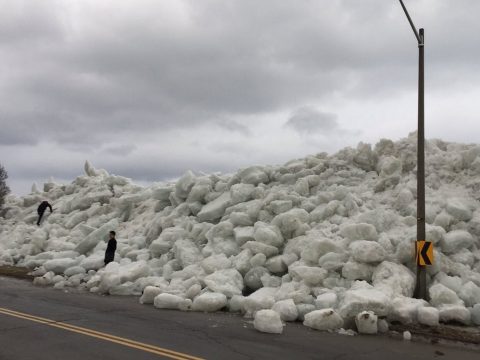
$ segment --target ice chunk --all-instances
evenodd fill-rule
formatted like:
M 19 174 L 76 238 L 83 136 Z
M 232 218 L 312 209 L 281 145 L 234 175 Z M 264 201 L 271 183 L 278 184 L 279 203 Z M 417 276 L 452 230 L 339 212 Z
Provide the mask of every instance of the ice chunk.
M 85 254 L 92 250 L 100 241 L 105 241 L 107 236 L 110 231 L 115 230 L 119 225 L 118 219 L 113 219 L 108 222 L 96 230 L 92 232 L 82 241 L 75 247 L 75 251 L 81 254 Z
M 204 281 L 208 288 L 214 292 L 221 293 L 230 298 L 234 295 L 241 295 L 243 287 L 243 279 L 241 274 L 237 270 L 233 269 L 225 269 L 221 270 L 217 270 L 212 274 L 205 277 Z
M 280 255 L 271 258 L 266 261 L 265 266 L 271 273 L 279 274 L 285 273 L 287 269 L 287 266 L 285 262 L 283 254 L 281 257 Z
M 179 240 L 174 243 L 173 250 L 175 257 L 180 263 L 182 267 L 186 267 L 190 265 L 196 264 L 202 260 L 203 258 L 198 248 L 194 242 L 190 240 Z
M 448 304 L 452 304 L 463 305 L 463 301 L 459 298 L 455 292 L 443 285 L 438 283 L 431 286 L 429 290 L 430 302 L 433 306 L 437 307 L 441 305 Z
M 350 224 L 342 227 L 340 233 L 345 238 L 352 241 L 357 240 L 371 240 L 373 241 L 378 239 L 378 234 L 375 227 L 373 225 L 365 223 L 361 223 L 357 224 Z
M 170 294 L 166 293 L 161 293 L 154 298 L 154 307 L 162 309 L 172 309 L 185 311 L 189 309 L 192 305 L 192 301 L 189 299 L 185 299 L 177 295 Z
M 341 316 L 332 309 L 327 309 L 317 310 L 310 312 L 305 315 L 305 319 L 303 323 L 305 326 L 313 328 L 317 330 L 335 330 L 340 329 L 343 325 L 343 320 Z
M 386 257 L 386 253 L 383 247 L 378 243 L 374 241 L 359 240 L 351 243 L 349 247 L 353 258 L 355 260 L 358 262 L 367 263 L 374 263 L 383 261 Z
M 318 295 L 315 301 L 315 305 L 316 309 L 335 308 L 337 304 L 337 295 L 332 292 L 329 292 Z
M 267 174 L 265 173 L 261 167 L 257 166 L 253 166 L 240 171 L 238 174 L 240 177 L 242 183 L 256 185 L 263 183 L 265 184 L 269 182 L 269 178 Z
M 386 316 L 390 311 L 391 306 L 389 297 L 381 291 L 371 288 L 360 288 L 346 291 L 342 302 L 340 306 L 340 315 L 345 318 L 352 317 L 363 311 L 372 311 L 379 316 Z
M 62 259 L 54 259 L 46 261 L 43 265 L 46 270 L 47 271 L 51 271 L 55 273 L 56 274 L 62 274 L 64 273 L 66 269 L 70 268 L 78 264 L 79 260 L 75 259 L 66 258 Z
M 185 293 L 186 298 L 193 299 L 201 293 L 202 287 L 200 284 L 192 284 Z
M 84 268 L 86 271 L 93 270 L 97 270 L 101 268 L 105 265 L 104 260 L 104 256 L 103 252 L 102 254 L 95 253 L 87 257 L 80 262 L 80 266 Z
M 154 302 L 155 297 L 161 293 L 162 293 L 162 289 L 160 287 L 154 286 L 148 286 L 144 288 L 143 293 L 139 300 L 140 304 L 153 304 Z
M 178 198 L 185 199 L 187 198 L 191 190 L 194 185 L 196 180 L 195 176 L 191 171 L 187 171 L 177 182 L 175 188 L 175 194 Z
M 282 300 L 277 302 L 273 305 L 272 310 L 273 310 L 279 314 L 282 321 L 294 321 L 297 319 L 298 315 L 298 311 L 294 302 L 292 299 L 285 299 L 287 300 Z
M 392 300 L 391 305 L 391 311 L 388 317 L 389 321 L 396 321 L 400 322 L 404 324 L 408 324 L 417 322 L 417 315 L 419 309 L 428 305 L 426 301 L 422 299 L 416 299 L 402 296 L 398 296 Z
M 248 315 L 253 315 L 257 311 L 264 309 L 271 309 L 275 302 L 275 298 L 274 296 L 277 290 L 273 288 L 264 287 L 251 294 L 247 297 L 245 297 L 244 302 L 244 308 Z
M 439 317 L 440 321 L 446 323 L 454 321 L 461 323 L 465 325 L 469 325 L 471 321 L 471 315 L 469 310 L 462 305 L 443 305 L 439 307 Z
M 254 237 L 255 241 L 263 243 L 270 246 L 279 247 L 283 244 L 283 240 L 282 236 L 280 232 L 277 228 L 273 226 L 269 226 L 261 222 L 256 222 L 254 228 Z
M 319 266 L 320 266 L 325 269 L 331 271 L 336 271 L 342 269 L 349 256 L 345 253 L 341 253 L 329 252 L 322 256 L 318 261 Z
M 292 265 L 289 269 L 289 273 L 293 279 L 299 281 L 303 280 L 306 284 L 310 285 L 315 286 L 321 285 L 322 281 L 327 277 L 328 271 L 324 269 L 318 267 L 300 266 L 294 266 Z
M 279 251 L 276 247 L 269 245 L 256 241 L 247 241 L 242 247 L 242 249 L 249 249 L 255 254 L 261 253 L 265 255 L 268 258 L 272 256 L 277 255 Z
M 272 221 L 271 224 L 276 226 L 280 229 L 282 234 L 284 238 L 288 239 L 305 234 L 305 232 L 311 228 L 307 225 L 310 221 L 310 216 L 308 212 L 303 209 L 294 208 L 286 212 L 276 216 Z
M 262 267 L 258 266 L 260 267 L 255 267 L 251 269 L 246 273 L 244 278 L 245 284 L 249 289 L 255 290 L 261 288 L 263 285 L 261 279 L 264 275 L 268 275 L 268 271 L 266 268 Z
M 246 242 L 250 241 L 254 241 L 254 228 L 251 226 L 244 226 L 246 227 L 240 226 L 236 226 L 233 231 L 236 243 L 240 246 L 244 245 Z
M 229 301 L 228 305 L 230 313 L 231 312 L 243 312 L 244 310 L 244 303 L 245 297 L 240 295 L 234 295 Z
M 441 242 L 441 246 L 443 251 L 448 254 L 455 253 L 462 249 L 471 247 L 474 242 L 472 235 L 468 232 L 464 230 L 454 230 L 446 234 Z
M 232 204 L 244 203 L 245 202 L 251 200 L 253 192 L 254 192 L 255 188 L 255 186 L 251 184 L 235 184 L 230 188 L 230 192 Z
M 236 227 L 241 227 L 239 226 L 248 227 L 254 224 L 253 223 L 253 222 L 249 215 L 243 212 L 232 212 L 230 215 L 230 222 Z M 253 241 L 253 236 L 252 239 Z
M 420 307 L 417 314 L 418 318 L 418 322 L 421 324 L 429 326 L 438 326 L 439 324 L 439 310 L 433 307 Z
M 446 210 L 451 216 L 459 221 L 468 221 L 472 219 L 472 213 L 471 209 L 470 209 L 467 201 L 461 199 L 455 198 L 453 199 L 449 199 L 447 202 Z
M 342 267 L 342 276 L 349 280 L 363 280 L 370 281 L 374 270 L 374 267 L 368 264 L 360 263 L 353 261 L 349 261 Z
M 251 263 L 252 267 L 260 267 L 266 264 L 266 256 L 264 255 L 265 254 L 259 253 L 255 255 L 250 259 L 250 265 Z
M 74 275 L 81 274 L 85 274 L 86 272 L 85 268 L 84 268 L 81 266 L 74 266 L 69 268 L 64 271 L 64 274 L 69 277 Z
M 475 305 L 476 304 L 480 304 L 480 287 L 471 281 L 470 281 L 463 285 L 461 290 L 459 294 L 458 294 L 460 298 L 464 301 L 466 306 L 471 307 Z
M 272 212 L 277 215 L 288 211 L 293 208 L 293 204 L 291 200 L 277 200 L 270 202 L 269 207 L 270 207 Z
M 462 280 L 460 277 L 456 276 L 449 276 L 442 272 L 440 272 L 435 276 L 435 280 L 457 293 L 459 293 L 462 287 Z
M 207 292 L 196 297 L 193 302 L 192 310 L 196 311 L 207 312 L 215 312 L 221 309 L 227 305 L 227 298 L 224 294 Z
M 201 265 L 207 274 L 210 274 L 218 270 L 226 269 L 231 267 L 233 265 L 232 264 L 231 260 L 226 257 L 225 254 L 217 254 L 209 257 L 201 261 Z
M 282 322 L 278 313 L 272 310 L 260 310 L 255 314 L 254 323 L 254 328 L 261 332 L 277 334 L 281 334 L 283 331 L 283 326 Z
M 231 197 L 230 192 L 225 192 L 214 200 L 205 205 L 202 209 L 197 215 L 199 221 L 202 222 L 214 221 L 221 218 L 224 214 L 227 207 L 231 206 Z
M 387 333 L 389 329 L 389 325 L 387 321 L 384 319 L 378 319 L 377 324 L 378 331 L 381 333 Z
M 378 318 L 373 312 L 369 311 L 365 311 L 360 313 L 355 317 L 355 322 L 358 332 L 364 334 L 375 334 L 378 332 L 378 328 L 377 323 Z
M 415 284 L 415 279 L 413 274 L 409 269 L 402 265 L 386 261 L 383 261 L 374 271 L 372 277 L 372 281 L 375 288 L 384 290 L 392 295 L 400 295 L 412 297 Z
M 321 239 L 314 238 L 309 239 L 304 248 L 301 252 L 301 258 L 306 261 L 312 264 L 318 264 L 320 258 L 326 254 L 332 252 L 340 252 L 340 247 L 330 240 L 325 238 L 319 238 Z

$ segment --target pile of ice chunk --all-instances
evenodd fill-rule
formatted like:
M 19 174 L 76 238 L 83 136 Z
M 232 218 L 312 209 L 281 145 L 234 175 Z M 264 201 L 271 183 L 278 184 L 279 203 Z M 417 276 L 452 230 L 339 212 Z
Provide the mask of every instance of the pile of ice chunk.
M 157 183 L 145 188 L 134 184 L 128 179 L 96 169 L 87 161 L 84 174 L 65 186 L 49 181 L 40 192 L 35 185 L 31 194 L 23 197 L 9 196 L 0 214 L 0 264 L 31 267 L 35 284 L 53 286 L 59 289 L 74 287 L 98 293 L 140 296 L 140 302 L 164 309 L 210 312 L 222 310 L 241 313 L 254 319 L 254 327 L 264 332 L 281 333 L 285 322 L 302 321 L 307 326 L 321 330 L 336 330 L 349 326 L 359 332 L 371 334 L 388 329 L 388 320 L 437 326 L 441 321 L 480 325 L 480 146 L 448 143 L 438 140 L 428 141 L 426 148 L 427 239 L 435 244 L 435 265 L 428 267 L 429 302 L 412 298 L 415 282 L 414 242 L 416 234 L 416 135 L 396 142 L 382 140 L 373 147 L 367 144 L 345 149 L 331 156 L 322 153 L 291 161 L 282 166 L 251 166 L 231 175 L 209 175 L 187 172 L 175 183 Z M 117 232 L 118 246 L 114 261 L 105 267 L 103 261 L 108 233 L 111 229 Z M 43 199 L 51 202 L 56 210 L 46 215 L 40 228 L 36 224 L 36 208 Z

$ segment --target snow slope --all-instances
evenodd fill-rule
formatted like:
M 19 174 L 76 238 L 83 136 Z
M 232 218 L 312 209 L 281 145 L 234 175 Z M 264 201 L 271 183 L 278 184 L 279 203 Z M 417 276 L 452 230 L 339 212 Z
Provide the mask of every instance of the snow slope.
M 140 302 L 162 308 L 202 311 L 217 311 L 224 308 L 254 317 L 259 311 L 273 309 L 282 321 L 305 320 L 305 325 L 320 329 L 336 329 L 357 318 L 357 324 L 368 320 L 370 325 L 358 326 L 374 333 L 377 317 L 405 323 L 419 322 L 431 325 L 453 321 L 479 325 L 480 317 L 480 146 L 449 143 L 438 140 L 428 141 L 426 162 L 427 238 L 435 243 L 435 265 L 428 268 L 430 303 L 411 298 L 414 287 L 414 242 L 416 234 L 416 133 L 398 142 L 382 140 L 374 146 L 360 143 L 356 149 L 347 148 L 331 156 L 323 153 L 291 161 L 282 166 L 252 166 L 229 176 L 186 173 L 175 183 L 157 183 L 145 188 L 134 184 L 128 179 L 95 169 L 87 162 L 84 174 L 67 185 L 46 183 L 42 193 L 34 187 L 30 196 L 9 197 L 0 219 L 0 263 L 34 268 L 35 283 L 59 288 L 78 287 L 94 292 L 127 295 L 141 295 Z M 109 230 L 117 231 L 118 248 L 115 261 L 104 268 L 103 257 Z M 36 207 L 45 198 L 52 203 L 56 211 L 46 217 L 40 227 L 36 226 Z M 272 312 L 260 312 L 256 322 L 262 330 L 272 316 Z M 270 332 L 280 332 L 278 326 Z

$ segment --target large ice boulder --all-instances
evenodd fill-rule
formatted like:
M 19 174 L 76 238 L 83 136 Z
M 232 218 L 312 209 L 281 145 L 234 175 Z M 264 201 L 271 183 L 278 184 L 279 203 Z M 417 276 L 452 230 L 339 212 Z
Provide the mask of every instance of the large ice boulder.
M 431 304 L 436 307 L 447 304 L 458 305 L 463 305 L 463 302 L 454 291 L 439 283 L 438 283 L 431 286 L 429 290 L 430 300 Z
M 468 232 L 464 230 L 454 230 L 446 234 L 441 242 L 441 246 L 443 251 L 448 254 L 452 254 L 457 252 L 462 249 L 468 248 L 472 246 L 474 242 L 472 235 Z
M 341 228 L 341 235 L 347 239 L 352 241 L 357 240 L 371 240 L 373 241 L 378 239 L 378 234 L 375 227 L 373 225 L 365 223 L 360 223 L 358 224 L 352 224 L 346 225 Z
M 231 196 L 230 192 L 225 192 L 214 200 L 203 206 L 201 210 L 197 215 L 200 222 L 214 221 L 221 218 L 224 214 L 227 207 L 231 206 Z
M 196 297 L 193 302 L 192 310 L 196 311 L 207 312 L 215 312 L 221 309 L 227 305 L 227 298 L 224 294 L 207 292 Z
M 119 221 L 115 218 L 104 224 L 99 228 L 91 233 L 82 241 L 76 246 L 74 250 L 80 254 L 85 254 L 92 250 L 100 241 L 108 241 L 107 236 L 110 231 L 115 231 L 119 225 Z
M 157 295 L 154 299 L 154 307 L 162 309 L 172 309 L 185 311 L 191 308 L 192 302 L 190 299 L 184 299 L 183 297 L 176 295 L 165 293 Z
M 277 302 L 273 305 L 272 310 L 273 310 L 279 314 L 282 321 L 294 321 L 297 319 L 298 315 L 298 311 L 296 306 L 293 300 L 291 299 L 285 299 L 287 300 L 282 300 Z
M 241 274 L 235 269 L 221 269 L 223 270 L 218 270 L 204 278 L 204 281 L 208 288 L 214 292 L 221 293 L 230 298 L 235 295 L 241 295 L 243 287 L 243 278 Z
M 305 315 L 305 319 L 303 323 L 305 326 L 310 327 L 317 330 L 325 330 L 323 331 L 331 330 L 335 330 L 340 329 L 343 325 L 343 320 L 341 316 L 332 309 L 327 309 L 317 310 L 310 312 Z
M 469 206 L 467 201 L 461 199 L 455 198 L 451 199 L 450 198 L 447 202 L 446 209 L 449 214 L 453 217 L 459 221 L 469 221 L 472 217 L 472 212 Z
M 391 262 L 385 261 L 376 267 L 372 275 L 372 282 L 375 288 L 392 295 L 401 295 L 411 297 L 413 294 L 415 283 L 415 278 L 413 273 L 409 269 L 402 265 Z
M 268 183 L 269 179 L 268 175 L 267 175 L 261 167 L 257 166 L 253 166 L 242 170 L 238 174 L 240 178 L 242 183 L 248 184 L 257 185 L 261 183 Z
M 254 322 L 253 322 L 255 329 L 261 332 L 276 334 L 281 334 L 283 331 L 283 325 L 279 314 L 273 310 L 259 310 L 255 315 Z
M 353 242 L 348 246 L 354 260 L 358 262 L 367 263 L 377 263 L 382 261 L 386 258 L 386 253 L 383 247 L 377 242 L 373 241 L 362 240 L 353 241 Z
M 343 300 L 340 305 L 339 313 L 344 318 L 354 317 L 359 313 L 363 311 L 371 311 L 380 316 L 386 316 L 390 312 L 391 302 L 389 296 L 382 292 L 371 287 L 365 287 L 357 288 L 353 287 L 353 289 L 346 291 Z
M 378 328 L 377 323 L 378 318 L 373 312 L 369 311 L 365 311 L 360 313 L 355 317 L 355 322 L 358 332 L 362 334 L 375 334 L 378 332 Z

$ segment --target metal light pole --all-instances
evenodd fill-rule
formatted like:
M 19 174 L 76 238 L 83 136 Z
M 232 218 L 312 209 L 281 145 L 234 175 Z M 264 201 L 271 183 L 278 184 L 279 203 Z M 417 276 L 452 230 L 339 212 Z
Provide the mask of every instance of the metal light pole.
M 418 158 L 417 167 L 417 242 L 425 240 L 425 168 L 424 113 L 424 30 L 422 27 L 418 32 L 402 0 L 399 0 L 402 7 L 412 28 L 418 43 L 419 53 L 419 67 L 418 90 L 418 139 L 417 154 Z M 417 278 L 414 297 L 427 300 L 426 281 L 426 266 L 417 264 Z

